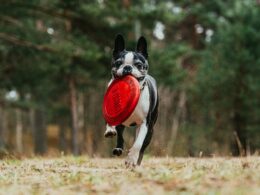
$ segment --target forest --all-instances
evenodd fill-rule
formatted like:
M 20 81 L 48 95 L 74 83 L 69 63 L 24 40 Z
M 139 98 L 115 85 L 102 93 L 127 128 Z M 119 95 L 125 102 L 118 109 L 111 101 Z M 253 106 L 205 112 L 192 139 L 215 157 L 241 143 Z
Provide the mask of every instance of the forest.
M 135 50 L 136 40 L 143 35 L 148 42 L 149 64 L 149 73 L 157 80 L 160 99 L 159 114 L 153 138 L 146 155 L 161 156 L 233 156 L 258 155 L 260 150 L 260 14 L 260 0 L 174 0 L 124 0 L 120 1 L 98 0 L 0 0 L 0 158 L 7 155 L 27 156 L 40 155 L 54 155 L 67 154 L 106 157 L 112 156 L 111 150 L 116 140 L 104 139 L 105 123 L 102 114 L 102 103 L 107 84 L 111 77 L 111 60 L 115 36 L 120 33 L 125 37 L 127 50 Z M 134 137 L 134 130 L 130 128 L 125 132 L 126 148 L 130 147 Z

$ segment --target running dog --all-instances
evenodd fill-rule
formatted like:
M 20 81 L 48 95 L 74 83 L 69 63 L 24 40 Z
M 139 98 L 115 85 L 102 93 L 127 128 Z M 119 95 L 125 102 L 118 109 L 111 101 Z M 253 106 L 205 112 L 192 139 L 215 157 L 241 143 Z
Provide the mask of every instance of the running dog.
M 122 35 L 116 35 L 115 42 L 112 59 L 112 78 L 108 85 L 115 79 L 127 75 L 131 75 L 135 77 L 138 81 L 140 85 L 140 96 L 139 100 L 135 109 L 129 118 L 125 120 L 121 125 L 115 126 L 106 125 L 105 137 L 112 137 L 117 135 L 117 145 L 113 150 L 113 154 L 119 156 L 122 154 L 124 145 L 123 132 L 126 127 L 132 126 L 136 126 L 136 138 L 134 143 L 130 150 L 126 159 L 125 163 L 127 167 L 134 167 L 141 164 L 144 152 L 146 148 L 149 144 L 151 140 L 153 133 L 153 128 L 155 123 L 157 119 L 158 111 L 158 95 L 156 82 L 154 78 L 148 74 L 148 70 L 149 66 L 148 62 L 147 43 L 146 39 L 142 36 L 138 40 L 136 48 L 136 51 L 127 51 L 125 48 L 125 43 L 124 39 Z

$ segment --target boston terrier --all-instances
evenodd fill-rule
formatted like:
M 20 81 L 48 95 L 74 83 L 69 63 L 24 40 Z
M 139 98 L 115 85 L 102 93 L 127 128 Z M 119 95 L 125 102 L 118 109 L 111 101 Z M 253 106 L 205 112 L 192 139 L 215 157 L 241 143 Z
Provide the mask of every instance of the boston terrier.
M 122 154 L 124 145 L 123 132 L 125 127 L 136 126 L 136 136 L 135 141 L 129 152 L 127 157 L 125 163 L 127 167 L 135 167 L 136 165 L 140 165 L 143 157 L 144 151 L 149 144 L 151 140 L 153 133 L 153 127 L 157 119 L 158 111 L 158 96 L 156 82 L 154 78 L 148 74 L 148 69 L 149 67 L 148 62 L 147 43 L 145 37 L 140 37 L 137 43 L 136 51 L 129 51 L 125 50 L 125 43 L 124 39 L 122 35 L 116 35 L 115 42 L 112 59 L 112 78 L 108 85 L 115 79 L 127 75 L 131 75 L 135 77 L 138 81 L 140 85 L 140 97 L 138 101 L 137 105 L 135 109 L 128 119 L 125 120 L 121 125 L 115 126 L 106 125 L 105 137 L 112 137 L 117 135 L 117 145 L 113 150 L 113 154 L 119 156 Z

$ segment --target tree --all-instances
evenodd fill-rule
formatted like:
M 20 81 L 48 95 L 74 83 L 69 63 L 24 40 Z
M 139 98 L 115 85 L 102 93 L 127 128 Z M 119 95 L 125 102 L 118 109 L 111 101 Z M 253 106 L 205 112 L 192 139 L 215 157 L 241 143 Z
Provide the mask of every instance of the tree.
M 234 132 L 233 154 L 238 155 L 244 155 L 249 151 L 248 148 L 254 150 L 258 144 L 259 137 L 255 128 L 258 120 L 257 116 L 259 112 L 259 76 L 260 72 L 259 65 L 259 55 L 260 49 L 259 45 L 254 43 L 260 41 L 259 30 L 260 27 L 257 19 L 260 15 L 259 7 L 256 2 L 246 1 L 241 2 L 235 1 L 229 4 L 230 7 L 222 7 L 222 17 L 218 19 L 217 29 L 214 33 L 213 40 L 208 45 L 207 55 L 205 55 L 204 63 L 201 69 L 200 79 L 203 89 L 207 89 L 209 97 L 208 101 L 212 102 L 212 109 L 221 114 L 220 116 L 225 123 L 225 128 L 230 129 Z

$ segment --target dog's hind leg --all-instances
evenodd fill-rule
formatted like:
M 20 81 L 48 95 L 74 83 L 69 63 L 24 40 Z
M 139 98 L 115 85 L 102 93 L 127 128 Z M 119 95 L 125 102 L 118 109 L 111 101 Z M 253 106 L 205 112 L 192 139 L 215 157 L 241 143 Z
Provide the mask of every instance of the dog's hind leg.
M 144 152 L 146 148 L 150 143 L 153 133 L 153 127 L 152 129 L 148 129 L 148 131 L 143 143 L 143 144 L 140 150 L 139 155 L 137 162 L 137 165 L 140 165 L 143 157 Z
M 148 129 L 146 122 L 146 120 L 144 120 L 144 121 L 137 130 L 136 130 L 138 134 L 134 143 L 134 144 L 130 150 L 126 159 L 125 163 L 127 167 L 133 167 L 137 165 L 137 163 L 140 151 L 143 145 L 145 139 L 147 135 Z
M 117 127 L 116 125 L 117 137 L 117 143 L 116 148 L 113 149 L 113 155 L 121 156 L 120 155 L 122 154 L 124 145 L 123 132 L 125 128 L 126 127 L 122 125 L 118 125 Z
M 152 113 L 148 116 L 148 123 L 147 121 L 148 130 L 147 134 L 144 140 L 143 144 L 139 153 L 139 155 L 138 159 L 137 164 L 140 165 L 143 157 L 144 152 L 147 146 L 150 144 L 153 133 L 153 128 L 158 116 L 158 102 L 157 100 L 155 108 Z

